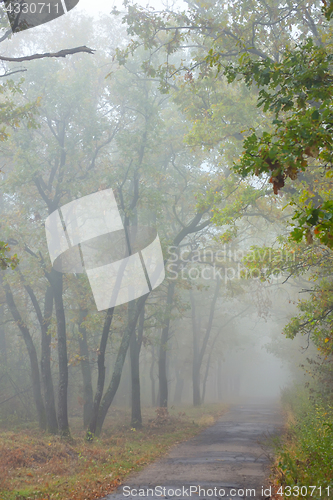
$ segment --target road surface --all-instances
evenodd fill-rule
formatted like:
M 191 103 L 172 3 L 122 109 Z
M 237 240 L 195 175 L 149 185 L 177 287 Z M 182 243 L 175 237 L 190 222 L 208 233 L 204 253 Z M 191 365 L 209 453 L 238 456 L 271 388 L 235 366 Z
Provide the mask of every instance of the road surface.
M 212 426 L 194 438 L 174 447 L 166 457 L 153 463 L 140 472 L 129 476 L 128 481 L 114 493 L 108 496 L 106 500 L 137 500 L 141 499 L 154 500 L 201 500 L 206 499 L 237 500 L 250 498 L 258 500 L 270 497 L 268 482 L 270 459 L 269 439 L 281 431 L 283 424 L 281 412 L 278 405 L 271 404 L 247 405 L 234 405 Z

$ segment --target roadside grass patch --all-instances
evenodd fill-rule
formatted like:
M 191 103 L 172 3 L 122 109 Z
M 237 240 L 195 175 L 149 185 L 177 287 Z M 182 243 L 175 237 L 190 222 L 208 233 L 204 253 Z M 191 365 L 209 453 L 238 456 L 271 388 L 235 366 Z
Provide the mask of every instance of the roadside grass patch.
M 287 416 L 286 430 L 277 447 L 277 458 L 273 471 L 276 483 L 283 486 L 283 492 L 286 486 L 291 486 L 291 495 L 285 494 L 285 498 L 297 497 L 307 499 L 323 499 L 333 495 L 333 407 L 328 403 L 318 399 L 314 400 L 310 398 L 309 392 L 305 390 L 286 390 L 282 399 Z M 296 495 L 297 491 L 303 486 L 304 495 Z M 308 487 L 317 486 L 314 490 Z
M 82 429 L 81 419 L 71 420 L 72 439 L 62 439 L 58 436 L 50 436 L 36 428 L 6 430 L 0 433 L 0 500 L 91 500 L 101 498 L 115 489 L 131 471 L 137 471 L 166 453 L 172 445 L 186 440 L 197 434 L 203 429 L 214 423 L 216 419 L 226 411 L 226 405 L 204 405 L 198 408 L 171 408 L 168 414 L 152 408 L 146 408 L 142 410 L 144 425 L 140 430 L 132 429 L 126 422 L 130 422 L 130 411 L 117 408 L 111 411 L 101 436 L 90 442 L 85 441 L 85 433 Z

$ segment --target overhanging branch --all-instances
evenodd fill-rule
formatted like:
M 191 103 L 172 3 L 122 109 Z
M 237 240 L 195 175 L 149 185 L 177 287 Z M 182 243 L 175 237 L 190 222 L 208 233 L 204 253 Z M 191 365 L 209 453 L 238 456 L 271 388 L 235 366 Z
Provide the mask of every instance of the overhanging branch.
M 14 57 L 0 56 L 0 61 L 13 62 L 22 62 L 27 61 L 44 58 L 61 57 L 65 57 L 77 53 L 86 53 L 93 54 L 94 50 L 89 48 L 85 46 L 76 47 L 71 49 L 64 49 L 57 52 L 50 52 L 39 54 L 35 54 L 28 56 L 18 57 Z

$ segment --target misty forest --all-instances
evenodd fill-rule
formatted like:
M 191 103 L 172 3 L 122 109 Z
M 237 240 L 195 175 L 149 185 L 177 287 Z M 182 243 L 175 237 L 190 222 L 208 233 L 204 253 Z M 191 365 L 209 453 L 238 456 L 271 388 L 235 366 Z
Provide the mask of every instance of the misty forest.
M 33 29 L 11 34 L 5 10 L 1 8 L 0 155 L 0 494 L 2 500 L 45 499 L 91 500 L 104 497 L 125 481 L 128 474 L 165 455 L 172 445 L 188 440 L 211 426 L 234 405 L 279 405 L 284 429 L 273 443 L 268 478 L 273 488 L 317 485 L 316 491 L 304 490 L 303 498 L 328 498 L 333 484 L 333 291 L 332 287 L 333 213 L 332 185 L 333 169 L 333 4 L 319 0 L 191 0 L 152 8 L 125 0 L 107 14 L 91 15 L 80 9 Z M 58 271 L 50 259 L 45 220 L 67 203 L 111 189 L 125 230 L 159 235 L 166 277 L 156 287 L 130 300 L 98 310 L 87 271 Z M 108 301 L 107 291 L 99 287 L 100 300 Z

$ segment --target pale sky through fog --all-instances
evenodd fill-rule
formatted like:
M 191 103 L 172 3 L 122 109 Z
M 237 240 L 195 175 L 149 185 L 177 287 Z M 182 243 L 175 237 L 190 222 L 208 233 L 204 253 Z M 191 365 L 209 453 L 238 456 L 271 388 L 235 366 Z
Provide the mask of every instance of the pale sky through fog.
M 116 6 L 120 11 L 122 8 L 122 0 L 94 0 L 93 2 L 90 0 L 80 0 L 79 5 L 74 9 L 80 9 L 84 10 L 91 15 L 99 12 L 108 13 Z M 166 0 L 135 0 L 135 2 L 143 6 L 147 6 L 148 5 L 152 7 L 156 10 L 162 10 L 169 4 L 170 6 L 175 5 L 179 6 L 183 4 L 185 7 L 185 4 L 181 0 L 177 0 L 177 2 L 174 2 Z
M 13 51 L 12 47 L 18 44 L 22 47 L 22 55 L 26 55 L 30 54 L 29 41 L 35 40 L 46 31 L 52 30 L 57 31 L 64 21 L 65 15 L 69 22 L 75 24 L 75 18 L 79 12 L 84 12 L 91 16 L 99 17 L 102 14 L 110 14 L 114 7 L 121 11 L 124 9 L 122 4 L 123 0 L 80 0 L 78 4 L 70 11 L 66 14 L 44 25 L 40 25 L 34 28 L 17 33 L 10 39 L 5 40 L 1 45 L 1 54 L 11 56 Z M 156 10 L 162 10 L 168 7 L 173 10 L 186 9 L 187 5 L 183 0 L 134 0 L 134 2 L 143 6 L 148 6 L 152 7 Z M 88 36 L 85 40 L 83 35 L 82 45 L 91 46 Z M 43 49 L 48 50 L 47 36 L 43 38 Z M 54 36 L 52 42 L 52 51 L 55 49 L 54 44 Z M 58 50 L 65 48 L 59 43 Z M 10 27 L 8 20 L 8 26 L 3 29 L 5 30 Z M 41 0 L 34 0 L 37 2 Z

